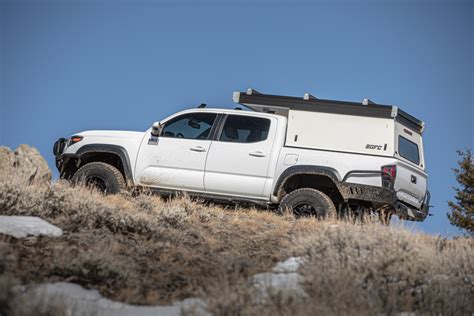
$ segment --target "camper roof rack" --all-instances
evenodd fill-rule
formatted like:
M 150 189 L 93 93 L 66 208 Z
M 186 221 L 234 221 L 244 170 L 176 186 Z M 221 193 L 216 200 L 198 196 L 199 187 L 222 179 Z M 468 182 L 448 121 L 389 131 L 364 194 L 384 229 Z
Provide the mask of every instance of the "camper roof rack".
M 251 88 L 244 92 L 233 92 L 233 101 L 257 112 L 274 113 L 288 115 L 289 110 L 305 111 L 351 115 L 381 118 L 393 118 L 397 120 L 416 131 L 422 134 L 424 127 L 424 123 L 396 106 L 377 104 L 368 99 L 364 99 L 362 103 L 322 99 L 319 99 L 306 92 L 303 97 L 298 97 L 277 95 L 263 94 Z

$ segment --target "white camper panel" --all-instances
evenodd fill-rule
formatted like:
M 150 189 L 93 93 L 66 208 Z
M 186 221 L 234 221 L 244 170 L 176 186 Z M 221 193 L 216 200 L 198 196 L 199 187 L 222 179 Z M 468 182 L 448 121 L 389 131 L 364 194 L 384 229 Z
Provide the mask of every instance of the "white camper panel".
M 290 110 L 288 117 L 288 126 L 285 146 L 349 152 L 376 155 L 389 156 L 393 157 L 394 153 L 394 135 L 395 129 L 394 124 L 394 120 L 389 118 L 378 118 L 362 116 L 348 115 L 292 110 Z

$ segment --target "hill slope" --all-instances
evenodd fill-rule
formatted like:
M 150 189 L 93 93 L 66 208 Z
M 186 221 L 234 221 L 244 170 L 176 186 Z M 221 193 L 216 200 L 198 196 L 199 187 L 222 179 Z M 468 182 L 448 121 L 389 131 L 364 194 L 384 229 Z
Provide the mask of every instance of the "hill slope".
M 63 229 L 64 233 L 60 238 L 42 237 L 27 240 L 4 238 L 0 243 L 0 293 L 0 309 L 20 310 L 14 303 L 10 289 L 15 284 L 29 284 L 50 281 L 67 281 L 77 283 L 87 288 L 96 288 L 107 298 L 137 304 L 162 304 L 189 297 L 201 297 L 207 301 L 209 311 L 215 314 L 268 314 L 368 314 L 418 311 L 457 314 L 474 312 L 474 240 L 465 238 L 450 240 L 411 232 L 399 227 L 385 227 L 374 223 L 357 224 L 341 221 L 318 221 L 314 219 L 296 219 L 290 215 L 281 216 L 262 210 L 215 206 L 183 197 L 167 200 L 150 194 L 105 196 L 83 187 L 73 187 L 62 181 L 51 183 L 19 169 L 22 164 L 3 164 L 0 173 L 0 215 L 36 215 Z M 255 289 L 249 285 L 249 276 L 270 270 L 275 264 L 291 256 L 301 256 L 306 259 L 300 270 L 304 278 L 303 285 L 309 297 L 292 296 L 277 292 L 256 301 Z

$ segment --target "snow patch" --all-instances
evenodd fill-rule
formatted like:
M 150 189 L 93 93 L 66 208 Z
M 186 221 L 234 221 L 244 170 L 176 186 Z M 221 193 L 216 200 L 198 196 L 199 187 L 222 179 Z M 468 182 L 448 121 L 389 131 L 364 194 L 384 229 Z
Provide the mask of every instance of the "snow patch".
M 57 237 L 62 235 L 63 233 L 61 229 L 53 225 L 52 225 L 38 217 L 28 216 L 0 216 L 0 233 L 3 234 L 12 236 L 16 238 L 24 238 L 28 236 L 50 236 Z
M 302 257 L 291 257 L 286 260 L 287 261 L 280 262 L 273 268 L 272 272 L 275 273 L 284 273 L 297 272 L 304 260 Z
M 280 262 L 273 268 L 272 272 L 263 273 L 257 274 L 252 277 L 252 283 L 259 291 L 261 297 L 265 297 L 271 291 L 278 291 L 295 295 L 301 298 L 307 298 L 307 294 L 301 285 L 303 281 L 303 277 L 297 272 L 299 268 L 304 261 L 303 257 L 291 257 L 284 262 Z
M 46 302 L 49 304 L 65 307 L 67 315 L 73 315 L 78 314 L 83 315 L 112 316 L 124 316 L 128 315 L 141 316 L 155 315 L 168 316 L 181 315 L 183 312 L 195 315 L 210 315 L 205 310 L 205 303 L 199 299 L 191 298 L 176 302 L 172 305 L 150 306 L 132 305 L 110 300 L 105 298 L 96 290 L 88 290 L 77 284 L 66 282 L 59 282 L 55 283 L 45 283 L 29 289 L 22 295 L 26 302 L 33 302 L 37 303 Z

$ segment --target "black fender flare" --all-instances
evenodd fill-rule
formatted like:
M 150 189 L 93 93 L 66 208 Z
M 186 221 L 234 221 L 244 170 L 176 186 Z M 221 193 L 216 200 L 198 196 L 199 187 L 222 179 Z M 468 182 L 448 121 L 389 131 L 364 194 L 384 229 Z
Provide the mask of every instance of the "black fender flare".
M 78 159 L 89 153 L 95 153 L 99 152 L 104 153 L 109 153 L 117 155 L 120 159 L 122 163 L 124 173 L 126 182 L 130 183 L 133 182 L 133 176 L 129 156 L 125 148 L 121 146 L 117 145 L 105 144 L 88 144 L 83 146 L 78 149 L 75 155 Z
M 341 178 L 339 174 L 335 169 L 325 166 L 303 165 L 295 165 L 297 166 L 292 166 L 284 170 L 279 177 L 274 187 L 273 192 L 273 196 L 277 196 L 282 186 L 283 187 L 287 180 L 296 175 L 321 175 L 329 177 L 333 181 L 335 185 L 339 188 L 339 183 L 341 182 Z

